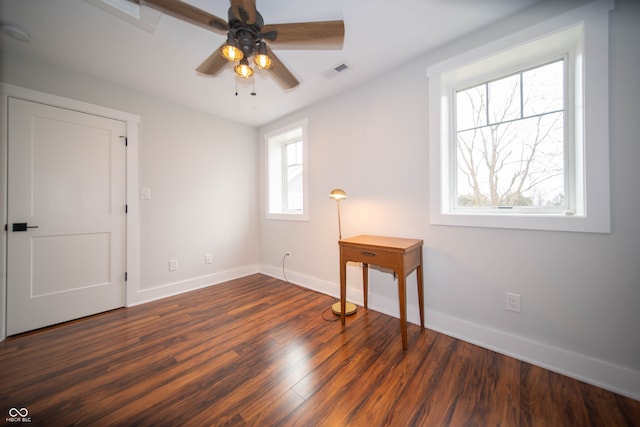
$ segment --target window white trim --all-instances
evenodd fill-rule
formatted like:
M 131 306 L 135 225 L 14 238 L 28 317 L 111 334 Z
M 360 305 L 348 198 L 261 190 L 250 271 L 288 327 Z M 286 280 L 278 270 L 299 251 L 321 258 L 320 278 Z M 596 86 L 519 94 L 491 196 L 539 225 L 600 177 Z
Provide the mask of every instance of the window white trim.
M 430 174 L 430 220 L 432 224 L 443 225 L 570 231 L 610 233 L 609 143 L 608 46 L 608 11 L 614 8 L 613 0 L 598 0 L 575 9 L 496 41 L 428 67 L 430 124 L 429 138 Z M 576 103 L 573 131 L 578 142 L 576 146 L 576 181 L 573 185 L 583 189 L 584 200 L 578 199 L 584 208 L 573 215 L 551 214 L 483 213 L 453 212 L 449 207 L 449 142 L 451 114 L 451 81 L 460 82 L 472 78 L 466 74 L 473 64 L 492 62 L 492 67 L 499 65 L 503 73 L 505 68 L 526 64 L 527 52 L 522 48 L 532 48 L 541 39 L 552 55 L 556 55 L 549 40 L 572 27 L 580 29 L 582 42 L 576 60 L 576 78 L 584 78 L 575 94 Z M 526 55 L 514 55 L 514 48 L 518 52 Z
M 282 220 L 309 221 L 308 196 L 308 145 L 309 145 L 307 128 L 308 120 L 304 119 L 279 128 L 264 134 L 265 154 L 265 218 L 269 219 Z M 283 150 L 286 145 L 293 141 L 286 138 L 287 133 L 297 129 L 301 130 L 302 150 L 303 207 L 301 211 L 287 211 L 281 208 L 273 209 L 269 206 L 274 202 L 274 197 L 278 200 L 278 194 L 273 194 L 279 192 L 281 198 L 284 187 L 282 174 L 283 168 L 282 162 Z M 271 162 L 272 156 L 277 156 L 280 160 L 280 164 L 274 166 Z

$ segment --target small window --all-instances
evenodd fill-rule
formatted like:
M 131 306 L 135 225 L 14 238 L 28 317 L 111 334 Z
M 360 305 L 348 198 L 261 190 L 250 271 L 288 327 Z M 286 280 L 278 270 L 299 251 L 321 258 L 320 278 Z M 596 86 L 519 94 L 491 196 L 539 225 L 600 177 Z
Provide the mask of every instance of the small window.
M 608 13 L 613 7 L 613 1 L 599 0 L 574 9 L 553 18 L 429 67 L 429 111 L 430 223 L 440 225 L 595 232 L 610 232 L 609 168 L 608 39 Z
M 306 152 L 306 120 L 269 133 L 265 135 L 267 159 L 267 202 L 266 217 L 273 219 L 308 220 L 306 189 L 307 183 Z

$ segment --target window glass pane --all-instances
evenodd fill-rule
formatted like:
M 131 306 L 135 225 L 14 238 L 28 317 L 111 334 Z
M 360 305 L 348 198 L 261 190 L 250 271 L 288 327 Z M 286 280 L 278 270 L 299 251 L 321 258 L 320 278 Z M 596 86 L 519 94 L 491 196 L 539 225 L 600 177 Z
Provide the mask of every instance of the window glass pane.
M 490 123 L 498 123 L 521 118 L 520 110 L 521 106 L 520 97 L 520 74 L 518 74 L 488 83 L 488 107 Z
M 486 85 L 483 84 L 466 90 L 458 91 L 456 95 L 456 110 L 457 130 L 463 130 L 486 125 Z
M 457 207 L 502 207 L 525 206 L 541 208 L 566 208 L 565 193 L 563 112 L 559 112 L 460 132 L 457 135 Z
M 561 60 L 523 73 L 523 95 L 524 99 L 523 108 L 523 112 L 524 116 L 531 116 L 564 109 L 564 61 Z
M 287 208 L 290 210 L 302 210 L 303 206 L 303 175 L 302 173 L 303 169 L 301 165 L 288 167 L 287 188 Z
M 299 142 L 287 144 L 286 149 L 287 164 L 288 166 L 302 163 L 302 143 L 300 140 Z
M 285 210 L 303 210 L 303 174 L 302 153 L 303 141 L 298 141 L 293 143 L 287 144 L 286 149 L 287 178 L 286 185 L 286 203 Z

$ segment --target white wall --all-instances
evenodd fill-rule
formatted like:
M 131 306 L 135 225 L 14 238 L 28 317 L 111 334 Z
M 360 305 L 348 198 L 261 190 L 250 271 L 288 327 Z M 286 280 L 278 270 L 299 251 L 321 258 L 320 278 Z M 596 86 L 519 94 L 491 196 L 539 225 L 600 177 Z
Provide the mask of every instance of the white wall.
M 15 85 L 139 115 L 141 119 L 138 136 L 138 184 L 151 189 L 151 200 L 139 200 L 139 194 L 128 195 L 140 209 L 137 213 L 139 275 L 128 282 L 127 303 L 133 305 L 253 273 L 258 271 L 257 172 L 257 129 L 221 119 L 99 80 L 38 63 L 30 63 L 3 54 L 0 80 Z M 179 270 L 169 273 L 168 262 L 171 258 L 179 260 Z M 213 263 L 204 264 L 205 253 L 213 254 Z M 3 201 L 5 196 L 3 187 L 0 191 Z
M 426 68 L 430 65 L 555 14 L 563 2 L 555 2 L 473 34 L 350 91 L 261 128 L 260 134 L 304 117 L 309 119 L 310 222 L 287 222 L 264 219 L 264 186 L 260 187 L 261 270 L 282 278 L 282 256 L 287 249 L 293 251 L 293 260 L 285 262 L 290 281 L 337 296 L 339 280 L 336 206 L 327 193 L 336 186 L 346 190 L 349 198 L 342 203 L 343 235 L 380 234 L 425 239 L 426 322 L 429 327 L 618 392 L 640 399 L 640 243 L 640 194 L 635 183 L 639 180 L 640 90 L 637 79 L 640 68 L 640 26 L 640 4 L 632 0 L 620 0 L 610 18 L 610 94 L 612 234 L 598 234 L 432 226 L 428 217 L 428 101 Z M 370 307 L 397 316 L 398 311 L 396 286 L 390 274 L 374 270 L 370 275 Z M 358 303 L 362 303 L 360 272 L 354 267 L 348 271 L 348 298 Z M 522 312 L 518 314 L 504 310 L 504 291 L 522 294 Z M 419 323 L 413 274 L 409 279 L 408 320 Z M 260 140 L 261 178 L 264 168 L 264 143 Z

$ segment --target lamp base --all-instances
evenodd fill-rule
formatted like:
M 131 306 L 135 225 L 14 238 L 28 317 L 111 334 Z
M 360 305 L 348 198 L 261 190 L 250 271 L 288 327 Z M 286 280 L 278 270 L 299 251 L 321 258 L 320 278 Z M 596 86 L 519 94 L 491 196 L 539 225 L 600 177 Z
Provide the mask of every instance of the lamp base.
M 356 312 L 357 308 L 355 304 L 348 302 L 346 302 L 345 311 L 345 315 L 348 316 L 352 315 Z M 341 304 L 340 302 L 336 302 L 331 306 L 333 313 L 339 316 L 341 315 Z

